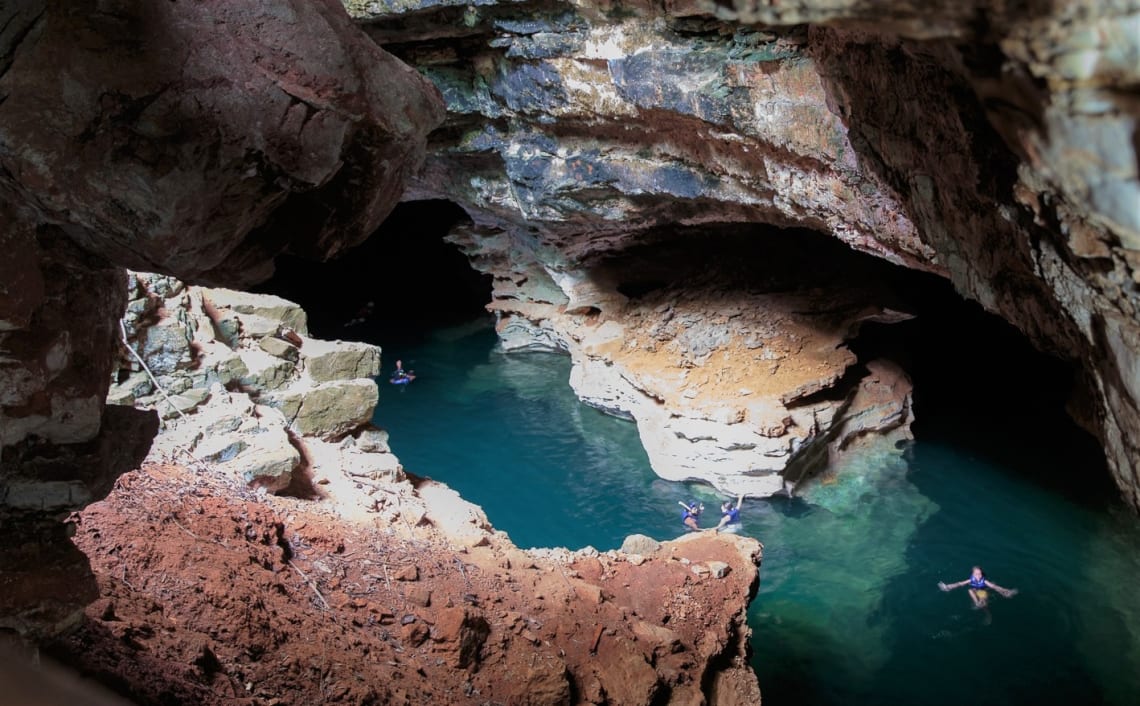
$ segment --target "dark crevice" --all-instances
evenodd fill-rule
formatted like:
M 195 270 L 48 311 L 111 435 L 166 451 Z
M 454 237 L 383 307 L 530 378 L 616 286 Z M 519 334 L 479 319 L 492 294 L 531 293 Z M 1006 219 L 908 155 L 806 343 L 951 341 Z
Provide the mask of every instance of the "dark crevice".
M 461 323 L 486 313 L 485 307 L 491 300 L 491 277 L 475 272 L 457 247 L 442 240 L 454 225 L 470 220 L 462 209 L 449 201 L 420 201 L 401 203 L 375 233 L 364 243 L 329 262 L 316 263 L 286 255 L 278 258 L 276 275 L 257 290 L 273 293 L 300 304 L 309 313 L 309 329 L 317 338 L 359 340 L 373 343 L 414 340 L 433 328 Z

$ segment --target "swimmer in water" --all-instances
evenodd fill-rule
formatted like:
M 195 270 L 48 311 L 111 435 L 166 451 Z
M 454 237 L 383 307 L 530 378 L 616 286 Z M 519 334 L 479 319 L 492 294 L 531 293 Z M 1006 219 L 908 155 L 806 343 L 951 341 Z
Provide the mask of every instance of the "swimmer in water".
M 723 502 L 721 506 L 722 516 L 719 523 L 712 531 L 719 532 L 722 530 L 733 530 L 738 528 L 740 524 L 740 512 L 745 494 L 741 493 L 737 500 L 735 506 L 729 501 Z
M 700 515 L 703 510 L 703 505 L 695 502 L 687 504 L 678 500 L 678 502 L 684 509 L 682 516 L 682 522 L 686 529 L 693 531 L 698 531 L 701 529 L 698 522 Z
M 988 604 L 988 590 L 992 589 L 1004 597 L 1010 598 L 1017 594 L 1017 589 L 1006 589 L 989 580 L 979 566 L 974 566 L 968 579 L 950 584 L 939 582 L 938 586 L 943 591 L 948 591 L 965 586 L 969 586 L 968 592 L 975 608 L 980 609 L 986 608 Z

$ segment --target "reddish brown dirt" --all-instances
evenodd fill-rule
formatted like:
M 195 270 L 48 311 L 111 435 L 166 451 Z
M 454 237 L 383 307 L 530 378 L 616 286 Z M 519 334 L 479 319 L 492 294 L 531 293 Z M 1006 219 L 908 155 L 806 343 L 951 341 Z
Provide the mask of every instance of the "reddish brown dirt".
M 757 583 L 758 544 L 750 540 L 707 535 L 667 544 L 641 566 L 605 554 L 563 562 L 522 552 L 496 533 L 486 545 L 457 550 L 429 528 L 402 535 L 391 528 L 348 523 L 317 503 L 254 494 L 178 467 L 149 465 L 122 477 L 110 497 L 77 515 L 76 545 L 88 555 L 101 592 L 78 631 L 49 647 L 50 654 L 141 704 L 358 704 L 755 703 L 759 697 L 754 674 L 747 668 L 745 606 Z M 732 570 L 722 579 L 695 575 L 693 565 L 714 560 L 727 562 Z

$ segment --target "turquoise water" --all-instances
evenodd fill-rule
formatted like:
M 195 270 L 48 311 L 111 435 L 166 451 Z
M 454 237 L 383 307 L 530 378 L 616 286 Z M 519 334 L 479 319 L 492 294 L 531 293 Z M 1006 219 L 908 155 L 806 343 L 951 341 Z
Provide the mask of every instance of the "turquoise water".
M 869 449 L 848 460 L 837 484 L 813 487 L 804 498 L 746 501 L 742 531 L 766 543 L 760 592 L 750 611 L 756 667 L 767 704 L 1060 704 L 1140 704 L 1140 521 L 1110 502 L 1058 492 L 1003 464 L 946 441 L 957 432 L 933 426 L 905 453 L 891 448 Z M 709 488 L 665 482 L 653 475 L 633 425 L 580 405 L 568 387 L 569 359 L 551 354 L 504 355 L 495 350 L 494 334 L 486 325 L 444 330 L 414 344 L 383 342 L 388 365 L 399 357 L 420 376 L 406 389 L 383 384 L 375 423 L 390 430 L 395 451 L 409 471 L 444 481 L 484 508 L 493 523 L 521 546 L 617 547 L 627 534 L 642 533 L 665 539 L 681 533 L 679 500 L 702 499 L 711 511 L 718 498 Z M 964 579 L 973 563 L 981 563 L 996 582 L 1021 591 L 1012 601 L 994 597 L 989 611 L 973 611 L 963 590 L 942 594 L 935 584 Z M 1044 476 L 1073 460 L 1043 442 L 1021 451 Z

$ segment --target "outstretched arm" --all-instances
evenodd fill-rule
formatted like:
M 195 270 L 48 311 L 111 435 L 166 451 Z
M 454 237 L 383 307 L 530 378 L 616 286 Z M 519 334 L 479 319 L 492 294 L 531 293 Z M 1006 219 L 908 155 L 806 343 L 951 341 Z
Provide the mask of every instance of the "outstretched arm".
M 986 582 L 987 586 L 995 590 L 1004 597 L 1009 598 L 1017 593 L 1017 589 L 1009 589 L 1002 587 L 987 579 Z
M 944 590 L 947 591 L 962 587 L 968 584 L 969 580 L 965 580 L 949 584 L 939 583 L 940 587 Z
M 739 509 L 742 508 L 743 501 L 745 497 L 745 493 L 741 492 L 739 496 L 737 502 L 736 506 L 738 510 Z

